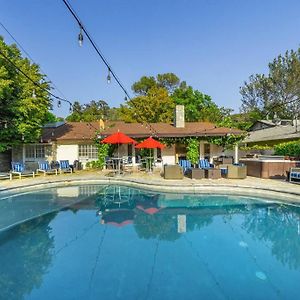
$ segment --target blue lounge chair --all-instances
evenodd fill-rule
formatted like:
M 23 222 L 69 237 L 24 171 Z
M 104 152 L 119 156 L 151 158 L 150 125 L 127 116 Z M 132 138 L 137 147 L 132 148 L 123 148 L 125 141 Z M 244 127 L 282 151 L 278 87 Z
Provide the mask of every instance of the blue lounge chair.
M 69 164 L 69 161 L 67 160 L 60 160 L 59 163 L 59 170 L 60 174 L 64 172 L 65 173 L 72 173 L 73 171 Z
M 5 173 L 1 172 L 0 175 L 0 179 L 8 179 L 12 180 L 12 173 Z
M 43 172 L 45 177 L 46 175 L 47 174 L 53 174 L 57 175 L 58 174 L 58 170 L 56 169 L 51 168 L 51 167 L 48 161 L 41 161 L 43 162 L 38 162 L 39 168 L 37 169 L 37 173 L 41 172 L 42 174 Z
M 183 169 L 183 171 L 184 175 L 187 171 L 188 170 L 191 168 L 191 162 L 189 160 L 185 160 L 181 159 L 179 162 L 179 164 Z
M 11 173 L 13 175 L 18 175 L 21 180 L 22 176 L 32 176 L 34 179 L 35 175 L 34 171 L 27 171 L 24 164 L 19 162 L 12 162 L 11 164 L 12 168 Z
M 210 162 L 206 159 L 200 159 L 199 162 L 199 168 L 204 169 L 209 169 L 214 168 L 214 165 L 209 163 Z
M 299 185 L 300 181 L 300 169 L 299 167 L 297 168 L 290 168 L 290 176 L 289 181 L 294 183 L 298 183 Z

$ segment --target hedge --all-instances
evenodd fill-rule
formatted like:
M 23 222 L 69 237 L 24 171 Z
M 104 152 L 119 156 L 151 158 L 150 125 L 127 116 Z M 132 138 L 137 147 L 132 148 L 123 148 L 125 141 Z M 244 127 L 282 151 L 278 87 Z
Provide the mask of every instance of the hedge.
M 279 144 L 274 146 L 274 154 L 276 155 L 291 156 L 296 157 L 300 157 L 300 141 L 291 141 L 293 142 L 289 142 L 281 143 Z

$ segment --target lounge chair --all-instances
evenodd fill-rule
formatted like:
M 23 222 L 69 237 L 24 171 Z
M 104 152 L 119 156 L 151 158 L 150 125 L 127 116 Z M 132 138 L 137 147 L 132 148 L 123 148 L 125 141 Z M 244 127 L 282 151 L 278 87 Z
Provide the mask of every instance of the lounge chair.
M 164 165 L 164 179 L 183 179 L 184 175 L 183 174 L 183 168 L 178 165 Z
M 72 173 L 73 171 L 69 164 L 69 161 L 67 160 L 60 160 L 59 163 L 59 170 L 60 174 L 63 173 Z
M 191 169 L 192 164 L 191 163 L 189 160 L 185 160 L 181 159 L 179 162 L 179 164 L 183 169 L 183 173 L 186 174 L 186 172 L 190 169 Z
M 39 168 L 37 169 L 37 173 L 41 172 L 42 173 L 43 173 L 45 177 L 47 173 L 48 174 L 53 174 L 57 175 L 58 174 L 58 170 L 56 169 L 51 168 L 50 164 L 48 163 L 50 162 L 44 161 L 42 162 L 38 162 Z
M 300 181 L 300 168 L 290 168 L 289 182 L 298 183 L 299 185 Z
M 12 180 L 12 173 L 2 173 L 1 171 L 0 175 L 0 179 L 8 179 Z
M 11 172 L 12 176 L 14 175 L 18 175 L 21 180 L 22 176 L 32 176 L 33 178 L 35 177 L 35 173 L 34 171 L 30 171 L 25 169 L 25 165 L 23 163 L 17 162 L 13 162 L 11 163 L 12 167 L 12 171 Z
M 199 162 L 199 168 L 204 169 L 209 169 L 214 168 L 214 165 L 209 163 L 210 162 L 206 159 L 200 159 Z

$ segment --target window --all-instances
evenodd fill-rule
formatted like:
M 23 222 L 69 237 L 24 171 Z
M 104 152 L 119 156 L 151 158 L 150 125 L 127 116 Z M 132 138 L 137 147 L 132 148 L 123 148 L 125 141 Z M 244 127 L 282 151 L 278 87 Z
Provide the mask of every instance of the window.
M 26 145 L 25 150 L 25 157 L 28 158 L 35 158 L 35 146 L 33 145 Z
M 96 146 L 94 145 L 79 145 L 79 158 L 81 158 L 96 159 L 98 158 L 98 150 Z
M 157 148 L 157 158 L 160 158 L 161 160 L 162 156 L 161 149 L 159 148 Z
M 51 155 L 51 146 L 49 145 L 26 145 L 25 148 L 25 157 L 26 159 L 47 158 L 45 157 Z

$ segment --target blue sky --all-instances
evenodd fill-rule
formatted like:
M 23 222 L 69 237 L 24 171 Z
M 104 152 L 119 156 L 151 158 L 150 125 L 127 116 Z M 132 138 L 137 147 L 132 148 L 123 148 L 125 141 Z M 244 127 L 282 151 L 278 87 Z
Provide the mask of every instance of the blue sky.
M 69 0 L 105 56 L 129 91 L 133 82 L 145 75 L 153 75 L 166 72 L 173 72 L 195 88 L 211 96 L 218 105 L 234 108 L 237 112 L 241 103 L 238 89 L 251 74 L 266 72 L 268 62 L 288 49 L 295 49 L 299 48 L 300 8 L 300 1 L 284 0 L 253 0 L 249 1 L 213 0 L 109 0 L 105 1 L 89 0 Z M 82 103 L 87 103 L 91 100 L 105 99 L 110 106 L 117 106 L 124 101 L 124 94 L 115 83 L 106 84 L 107 71 L 85 38 L 82 49 L 77 44 L 78 27 L 61 0 L 32 0 L 28 1 L 14 0 L 0 0 L 0 20 L 23 46 L 70 101 L 78 100 Z M 64 116 L 68 113 L 68 107 L 64 105 L 54 111 L 57 115 Z M 0 33 L 8 43 L 13 42 L 1 27 Z

